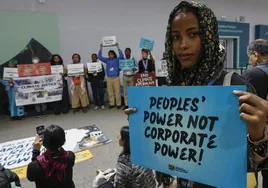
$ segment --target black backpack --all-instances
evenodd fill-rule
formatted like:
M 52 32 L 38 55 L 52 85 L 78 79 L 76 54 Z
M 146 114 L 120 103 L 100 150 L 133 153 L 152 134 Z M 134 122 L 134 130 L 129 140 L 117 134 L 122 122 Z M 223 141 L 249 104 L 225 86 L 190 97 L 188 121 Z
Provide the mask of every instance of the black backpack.
M 9 182 L 8 178 L 6 174 L 5 169 L 4 167 L 0 166 L 0 188 L 11 188 L 11 184 Z

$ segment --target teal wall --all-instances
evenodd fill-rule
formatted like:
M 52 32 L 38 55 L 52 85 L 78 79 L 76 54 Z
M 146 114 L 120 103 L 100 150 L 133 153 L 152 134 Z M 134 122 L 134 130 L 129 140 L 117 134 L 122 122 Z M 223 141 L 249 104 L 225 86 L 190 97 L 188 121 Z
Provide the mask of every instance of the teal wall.
M 20 12 L 0 11 L 0 64 L 4 63 L 15 56 L 27 45 L 29 41 L 33 38 L 39 42 L 45 47 L 52 53 L 59 53 L 59 38 L 57 20 L 57 15 L 53 13 L 26 12 Z

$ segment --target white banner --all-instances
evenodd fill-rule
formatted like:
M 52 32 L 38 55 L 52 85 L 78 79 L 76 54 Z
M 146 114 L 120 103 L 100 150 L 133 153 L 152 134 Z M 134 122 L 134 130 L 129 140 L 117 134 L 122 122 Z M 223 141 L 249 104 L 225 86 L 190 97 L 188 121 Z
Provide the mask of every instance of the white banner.
M 63 73 L 63 65 L 55 65 L 51 66 L 51 74 L 58 74 Z
M 18 78 L 14 79 L 15 97 L 16 101 L 16 105 L 19 106 L 34 104 L 44 103 L 57 101 L 62 100 L 63 84 L 61 75 L 48 75 L 44 76 L 28 77 Z
M 68 64 L 67 66 L 68 72 L 68 76 L 77 76 L 84 75 L 84 65 L 81 63 L 77 64 Z
M 167 61 L 165 60 L 161 60 L 159 61 L 155 61 L 155 67 L 156 73 L 156 77 L 166 77 L 168 76 Z
M 115 46 L 116 44 L 116 36 L 106 36 L 108 37 L 103 37 L 102 42 L 103 46 Z
M 101 72 L 102 72 L 102 63 L 100 62 L 94 62 L 90 63 L 87 63 L 88 71 L 88 73 Z
M 6 168 L 11 169 L 22 167 L 29 164 L 31 161 L 33 146 L 34 141 L 35 137 L 27 138 L 7 142 L 0 144 L 0 164 Z M 65 131 L 66 135 L 66 141 L 63 148 L 68 151 L 78 152 L 87 149 L 110 143 L 112 141 L 106 137 L 100 129 L 94 125 L 92 126 L 88 126 L 77 129 L 72 129 Z M 41 151 L 44 152 L 46 148 L 41 148 Z
M 18 69 L 16 68 L 8 68 L 6 67 L 4 68 L 3 79 L 8 80 L 6 79 L 17 78 L 19 77 L 18 74 Z

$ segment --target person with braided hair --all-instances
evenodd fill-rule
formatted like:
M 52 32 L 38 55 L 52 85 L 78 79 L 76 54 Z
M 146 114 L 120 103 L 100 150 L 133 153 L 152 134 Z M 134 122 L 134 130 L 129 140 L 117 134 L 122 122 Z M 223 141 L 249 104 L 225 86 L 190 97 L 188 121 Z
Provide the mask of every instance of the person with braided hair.
M 267 155 L 268 157 L 268 130 L 267 126 L 268 106 L 268 102 L 255 95 L 255 89 L 247 81 L 237 74 L 229 74 L 223 70 L 223 59 L 220 47 L 218 32 L 218 23 L 215 15 L 212 10 L 205 5 L 201 3 L 182 1 L 174 9 L 171 13 L 168 22 L 165 45 L 165 50 L 167 53 L 168 77 L 169 85 L 174 86 L 216 86 L 223 85 L 226 75 L 230 77 L 230 85 L 243 85 L 247 86 L 247 92 L 239 91 L 232 92 L 238 97 L 238 101 L 240 105 L 239 110 L 241 119 L 245 121 L 247 125 L 248 139 L 248 170 L 256 172 L 264 168 L 268 169 Z M 178 178 L 178 188 L 213 188 L 210 186 Z M 136 113 L 138 109 L 132 107 L 125 110 L 126 114 Z

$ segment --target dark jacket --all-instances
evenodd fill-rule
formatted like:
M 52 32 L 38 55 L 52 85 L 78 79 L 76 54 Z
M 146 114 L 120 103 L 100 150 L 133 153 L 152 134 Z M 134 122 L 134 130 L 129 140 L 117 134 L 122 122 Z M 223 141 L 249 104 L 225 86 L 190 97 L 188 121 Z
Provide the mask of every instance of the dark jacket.
M 138 65 L 139 71 L 138 73 L 143 73 L 147 71 L 148 72 L 155 72 L 155 66 L 152 61 L 153 60 L 148 59 L 148 63 L 146 71 L 143 63 L 143 60 L 140 60 Z
M 36 159 L 39 155 L 41 153 L 35 150 L 33 152 L 32 162 L 28 165 L 27 174 L 27 179 L 32 182 L 34 181 L 36 185 L 36 188 L 75 188 L 75 186 L 73 180 L 73 168 L 75 161 L 75 155 L 73 152 L 69 151 L 69 156 L 67 166 L 66 178 L 60 184 L 57 179 L 57 175 L 54 173 L 49 179 L 45 179 L 45 176 L 43 168 L 41 166 Z
M 102 66 L 102 72 L 101 72 L 94 74 L 88 73 L 88 77 L 87 80 L 92 83 L 90 84 L 96 86 L 101 86 L 103 83 L 105 76 L 105 71 L 103 65 Z
M 20 184 L 20 180 L 16 173 L 15 173 L 8 169 L 6 169 L 2 166 L 0 164 L 0 169 L 1 173 L 3 173 L 6 178 L 6 179 L 8 183 L 12 183 L 14 182 L 16 186 L 20 187 L 21 186 Z
M 252 67 L 243 72 L 242 76 L 249 82 L 252 84 L 256 91 L 258 96 L 264 99 L 266 99 L 268 92 L 268 77 L 265 72 L 256 67 Z M 258 65 L 263 66 L 264 66 L 268 68 L 268 62 L 265 62 Z
M 152 170 L 151 170 L 132 164 L 130 159 L 130 155 L 125 154 L 121 154 L 118 159 L 118 161 L 116 167 L 116 171 L 115 180 L 114 184 L 115 188 L 155 188 L 156 184 L 154 176 Z
M 216 188 L 211 186 L 210 186 L 198 183 L 191 182 L 187 180 L 179 179 L 178 177 L 178 187 L 176 188 Z M 255 93 L 255 91 L 252 85 L 250 84 L 243 78 L 237 74 L 233 74 L 231 81 L 231 85 L 245 85 L 247 86 L 247 90 L 248 92 Z M 224 78 L 226 74 L 226 72 L 223 72 L 219 79 L 215 81 L 213 85 L 217 86 L 222 85 L 223 85 Z M 254 165 L 255 164 L 252 164 L 251 154 L 249 152 L 248 157 L 248 171 L 253 171 Z M 224 180 L 224 177 L 223 178 Z

